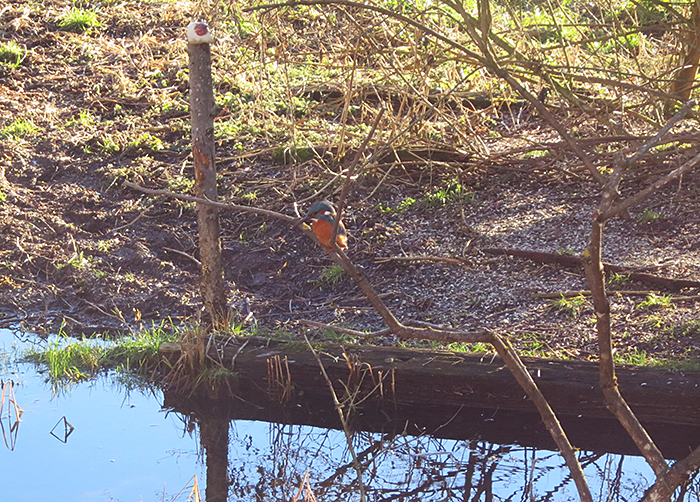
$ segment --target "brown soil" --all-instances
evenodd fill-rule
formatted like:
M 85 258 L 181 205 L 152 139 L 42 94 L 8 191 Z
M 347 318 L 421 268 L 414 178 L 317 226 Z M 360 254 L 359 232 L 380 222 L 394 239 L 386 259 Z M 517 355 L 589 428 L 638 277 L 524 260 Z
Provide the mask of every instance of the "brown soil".
M 30 118 L 41 132 L 21 137 L 5 137 L 0 144 L 0 191 L 6 198 L 0 204 L 0 324 L 51 334 L 63 327 L 69 332 L 133 331 L 155 324 L 193 322 L 199 314 L 196 216 L 191 206 L 167 198 L 154 198 L 121 186 L 124 178 L 154 188 L 185 189 L 182 172 L 191 177 L 186 114 L 180 106 L 158 109 L 163 92 L 186 95 L 187 83 L 178 72 L 187 66 L 181 29 L 185 13 L 134 12 L 138 27 L 111 13 L 100 36 L 61 31 L 53 20 L 62 7 L 58 4 L 45 11 L 24 11 L 24 2 L 16 1 L 0 12 L 0 24 L 30 52 L 20 67 L 0 69 L 0 130 L 19 117 Z M 500 154 L 528 143 L 559 140 L 536 115 L 527 109 L 516 118 L 504 109 L 481 140 L 491 155 L 469 156 L 473 160 L 407 162 L 387 174 L 388 164 L 363 172 L 351 195 L 345 219 L 350 235 L 349 256 L 365 270 L 377 290 L 401 320 L 415 319 L 470 329 L 496 328 L 510 335 L 516 345 L 531 354 L 587 359 L 597 354 L 592 309 L 588 300 L 570 312 L 532 294 L 586 289 L 582 269 L 483 252 L 497 248 L 580 254 L 587 244 L 590 219 L 601 194 L 566 148 L 554 149 L 542 158 L 522 158 Z M 320 285 L 323 270 L 333 264 L 326 254 L 296 228 L 247 214 L 222 213 L 222 240 L 231 304 L 244 318 L 250 311 L 260 328 L 297 332 L 299 319 L 308 318 L 355 328 L 378 329 L 383 325 L 357 287 L 346 279 L 334 286 Z M 700 280 L 700 218 L 698 211 L 700 173 L 695 173 L 662 190 L 632 212 L 629 220 L 615 219 L 607 228 L 604 261 L 664 277 Z M 219 143 L 220 199 L 293 214 L 293 202 L 309 196 L 332 177 L 316 160 L 289 165 L 275 163 L 267 144 L 257 143 L 242 155 L 231 141 Z M 677 300 L 666 306 L 645 304 L 646 295 L 612 298 L 617 347 L 621 354 L 644 351 L 656 358 L 693 359 L 700 356 L 700 320 L 696 299 Z M 622 187 L 623 197 L 634 193 L 655 177 L 688 158 L 689 153 L 676 152 L 644 163 Z M 665 290 L 646 284 L 619 280 L 611 289 L 655 291 L 659 294 L 699 295 L 699 289 Z M 377 263 L 378 258 L 409 256 L 462 258 L 463 264 L 429 261 Z M 164 87 L 142 80 L 156 58 Z M 438 189 L 458 185 L 463 190 L 443 202 L 432 196 Z M 574 119 L 581 132 L 596 138 L 595 125 L 582 117 Z M 80 112 L 88 109 L 98 121 L 90 126 L 80 122 Z M 124 138 L 116 152 L 104 147 L 107 138 Z M 163 149 L 148 144 L 154 137 L 163 142 Z M 608 154 L 599 156 L 602 166 L 611 159 Z M 418 201 L 400 211 L 409 197 Z M 318 198 L 334 197 L 326 190 Z

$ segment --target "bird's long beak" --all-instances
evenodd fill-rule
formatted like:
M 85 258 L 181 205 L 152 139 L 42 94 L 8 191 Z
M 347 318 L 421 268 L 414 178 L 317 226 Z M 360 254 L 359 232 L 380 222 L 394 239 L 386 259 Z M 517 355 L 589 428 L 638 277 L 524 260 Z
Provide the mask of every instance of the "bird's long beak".
M 312 217 L 311 215 L 307 215 L 297 220 L 292 227 L 293 228 L 295 228 L 310 220 Z

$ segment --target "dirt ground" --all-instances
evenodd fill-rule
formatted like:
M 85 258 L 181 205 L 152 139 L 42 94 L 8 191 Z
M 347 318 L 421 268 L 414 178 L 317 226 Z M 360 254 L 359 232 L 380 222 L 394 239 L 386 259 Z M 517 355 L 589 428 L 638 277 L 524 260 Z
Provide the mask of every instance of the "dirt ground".
M 0 70 L 0 160 L 0 324 L 43 333 L 133 332 L 153 324 L 193 323 L 199 315 L 196 215 L 193 206 L 163 197 L 153 197 L 122 186 L 124 179 L 149 187 L 187 192 L 192 172 L 184 109 L 159 107 L 161 93 L 186 93 L 187 81 L 178 73 L 186 64 L 179 16 L 156 11 L 131 26 L 112 13 L 99 36 L 61 31 L 53 20 L 65 6 L 57 3 L 40 13 L 15 0 L 0 15 L 6 38 L 17 40 L 29 50 L 21 66 Z M 491 252 L 495 249 L 547 252 L 555 256 L 579 256 L 587 245 L 591 219 L 601 193 L 565 147 L 553 148 L 543 157 L 506 153 L 524 145 L 560 141 L 531 109 L 517 115 L 505 108 L 491 111 L 496 119 L 479 137 L 480 152 L 437 162 L 433 155 L 392 167 L 388 162 L 362 172 L 350 194 L 344 220 L 350 235 L 348 255 L 361 267 L 397 317 L 446 324 L 467 330 L 493 328 L 510 335 L 515 345 L 531 355 L 588 359 L 597 354 L 591 302 L 540 298 L 532 295 L 586 290 L 582 269 Z M 261 329 L 298 333 L 300 319 L 312 319 L 359 329 L 379 329 L 383 326 L 358 288 L 346 277 L 336 284 L 322 278 L 333 263 L 323 251 L 291 225 L 246 214 L 221 212 L 222 244 L 231 306 Z M 631 212 L 629 220 L 615 219 L 606 228 L 604 261 L 662 277 L 700 281 L 700 173 L 696 172 L 664 188 Z M 651 358 L 691 361 L 700 357 L 699 288 L 669 289 L 626 279 L 623 273 L 611 279 L 610 289 L 643 292 L 611 298 L 617 347 L 621 360 L 640 363 Z M 217 147 L 221 199 L 294 215 L 295 200 L 337 198 L 338 183 L 319 193 L 317 189 L 334 177 L 317 159 L 291 164 L 276 163 L 270 144 L 257 144 L 242 153 L 232 141 L 221 141 Z M 621 187 L 624 198 L 690 157 L 691 151 L 678 149 L 643 163 Z M 139 61 L 147 57 L 160 60 L 164 86 L 126 86 L 119 78 L 138 79 L 146 70 Z M 7 132 L 18 116 L 31 119 L 37 129 L 23 136 Z M 594 123 L 577 116 L 561 117 L 577 125 L 582 137 L 597 137 Z M 442 257 L 456 261 L 389 260 L 401 257 Z M 115 149 L 105 148 L 107 138 L 128 138 Z M 93 37 L 95 45 L 80 45 L 81 37 Z M 681 128 L 693 135 L 695 122 Z M 94 122 L 80 114 L 90 109 Z M 106 40 L 120 48 L 106 50 Z M 612 157 L 600 154 L 602 166 Z

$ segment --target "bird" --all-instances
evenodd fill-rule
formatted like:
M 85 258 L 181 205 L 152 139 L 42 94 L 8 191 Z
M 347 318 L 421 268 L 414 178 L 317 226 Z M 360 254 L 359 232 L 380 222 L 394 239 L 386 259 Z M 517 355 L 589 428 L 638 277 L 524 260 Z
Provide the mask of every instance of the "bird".
M 310 220 L 312 230 L 321 243 L 332 251 L 331 239 L 337 213 L 334 207 L 330 202 L 324 200 L 315 203 L 309 208 L 305 215 L 295 226 Z M 340 221 L 337 228 L 336 243 L 339 248 L 343 250 L 347 248 L 347 231 L 342 221 Z

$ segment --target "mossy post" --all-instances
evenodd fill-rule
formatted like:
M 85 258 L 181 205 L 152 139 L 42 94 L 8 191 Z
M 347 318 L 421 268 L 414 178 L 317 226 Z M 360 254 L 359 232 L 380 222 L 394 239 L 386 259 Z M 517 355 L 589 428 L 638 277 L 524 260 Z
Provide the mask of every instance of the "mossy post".
M 215 162 L 215 150 L 213 133 L 214 101 L 211 71 L 211 58 L 210 45 L 212 37 L 206 24 L 198 22 L 188 24 L 188 40 L 192 144 L 195 178 L 195 193 L 197 197 L 217 201 L 217 188 Z M 198 203 L 197 208 L 201 265 L 201 292 L 205 310 L 205 321 L 214 328 L 224 325 L 227 317 L 226 300 L 220 239 L 220 227 L 217 208 L 211 205 Z

